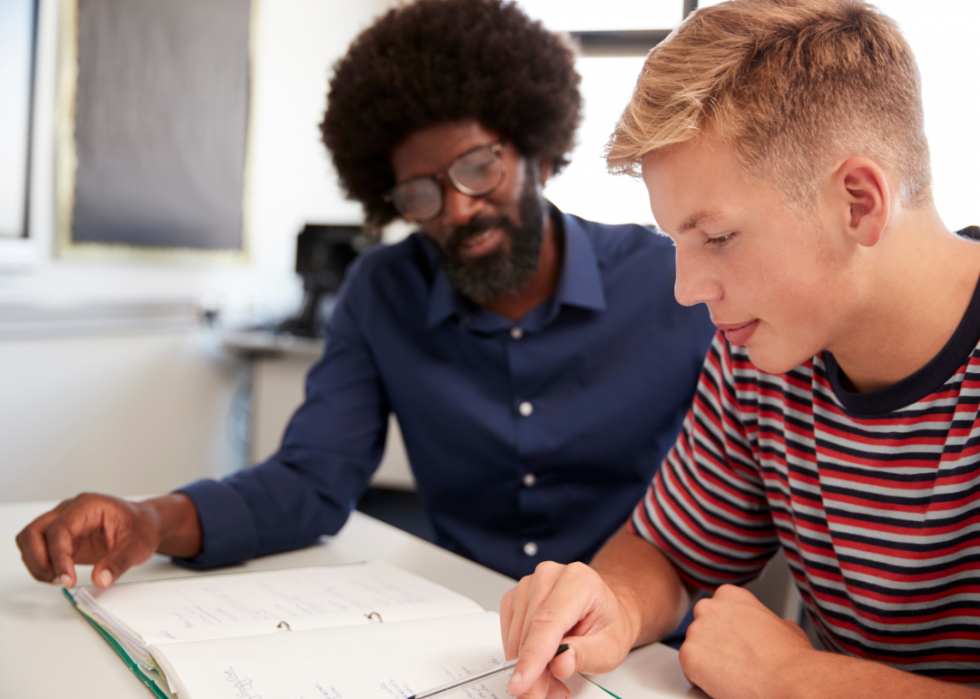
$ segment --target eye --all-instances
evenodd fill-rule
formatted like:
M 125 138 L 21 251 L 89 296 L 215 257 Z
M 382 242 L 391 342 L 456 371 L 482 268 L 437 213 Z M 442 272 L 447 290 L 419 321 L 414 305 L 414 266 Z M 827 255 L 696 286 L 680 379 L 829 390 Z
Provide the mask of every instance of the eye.
M 723 235 L 715 237 L 709 237 L 705 244 L 721 247 L 727 246 L 738 233 L 734 231 Z

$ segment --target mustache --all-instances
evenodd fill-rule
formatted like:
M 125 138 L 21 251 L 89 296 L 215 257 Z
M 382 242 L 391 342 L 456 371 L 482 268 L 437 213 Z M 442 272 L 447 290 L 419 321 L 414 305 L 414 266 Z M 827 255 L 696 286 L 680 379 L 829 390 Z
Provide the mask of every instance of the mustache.
M 497 216 L 476 218 L 472 219 L 465 225 L 456 227 L 446 240 L 445 247 L 448 251 L 457 251 L 465 241 L 494 228 L 499 228 L 511 234 L 516 227 L 513 221 L 506 214 Z

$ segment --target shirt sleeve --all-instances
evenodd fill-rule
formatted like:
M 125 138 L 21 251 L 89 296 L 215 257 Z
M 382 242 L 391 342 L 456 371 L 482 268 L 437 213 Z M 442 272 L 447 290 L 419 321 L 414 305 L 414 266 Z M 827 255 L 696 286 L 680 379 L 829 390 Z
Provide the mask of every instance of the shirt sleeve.
M 200 480 L 178 490 L 191 498 L 197 508 L 203 535 L 203 552 L 195 559 L 174 559 L 175 563 L 192 568 L 208 568 L 311 545 L 322 536 L 338 532 L 362 495 L 383 454 L 390 408 L 374 359 L 359 327 L 364 314 L 360 311 L 369 295 L 365 274 L 357 274 L 362 265 L 355 264 L 339 297 L 327 331 L 328 340 L 324 356 L 307 375 L 305 401 L 289 422 L 279 451 L 264 463 L 219 480 Z
M 744 584 L 758 577 L 778 548 L 778 540 L 750 435 L 754 434 L 752 400 L 744 397 L 756 395 L 754 386 L 736 386 L 730 347 L 718 332 L 705 359 L 693 404 L 685 419 L 680 434 L 630 520 L 630 530 L 658 547 L 670 558 L 686 581 L 703 588 L 713 589 L 722 584 Z

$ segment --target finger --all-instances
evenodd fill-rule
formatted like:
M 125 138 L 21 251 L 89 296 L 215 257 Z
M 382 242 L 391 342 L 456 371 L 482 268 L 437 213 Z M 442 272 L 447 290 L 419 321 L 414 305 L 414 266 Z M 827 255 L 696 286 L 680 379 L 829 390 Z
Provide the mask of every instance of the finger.
M 709 597 L 705 597 L 696 602 L 693 607 L 693 617 L 696 621 L 709 613 L 712 607 L 713 602 L 713 598 Z
M 16 536 L 16 542 L 25 566 L 34 578 L 43 582 L 54 583 L 56 577 L 54 569 L 50 562 L 49 553 L 44 533 L 50 524 L 58 515 L 57 510 L 52 510 L 35 519 Z
M 576 668 L 579 660 L 573 639 L 566 637 L 563 642 L 568 645 L 568 650 L 556 656 L 549 664 L 549 670 L 553 676 L 559 679 L 566 679 L 576 672 Z
M 510 601 L 513 608 L 509 625 L 507 638 L 505 642 L 505 652 L 508 659 L 518 658 L 525 635 L 529 610 L 536 610 L 544 596 L 541 591 L 550 591 L 564 567 L 551 563 L 542 563 L 537 567 L 534 575 L 524 577 L 515 589 Z
M 516 647 L 512 652 L 511 648 L 510 637 L 516 610 L 516 605 L 515 598 L 518 593 L 518 588 L 516 587 L 508 591 L 501 599 L 500 607 L 501 635 L 502 644 L 504 647 L 506 660 L 510 660 L 517 656 Z
M 507 689 L 511 694 L 518 695 L 527 691 L 546 669 L 566 633 L 588 615 L 592 608 L 596 587 L 602 584 L 598 576 L 582 564 L 573 564 L 565 568 L 560 580 L 553 586 L 547 599 L 535 610 L 528 614 L 527 624 L 528 632 L 521 646 L 520 657 Z M 576 648 L 595 641 L 580 636 L 576 641 Z
M 552 676 L 550 680 L 547 695 L 547 699 L 570 699 L 570 692 L 566 686 L 558 679 Z
M 530 579 L 526 591 L 527 602 L 523 622 L 520 627 L 520 634 L 519 647 L 523 647 L 530 629 L 534 613 L 542 607 L 566 571 L 566 567 L 548 561 L 537 566 L 534 574 Z
M 102 527 L 101 510 L 85 507 L 69 507 L 62 511 L 46 530 L 46 540 L 49 552 L 49 556 L 55 575 L 61 577 L 61 583 L 66 587 L 74 587 L 77 583 L 75 567 L 75 544 L 78 538 Z M 82 495 L 75 500 L 81 500 L 86 496 Z
M 68 529 L 57 520 L 45 531 L 45 539 L 49 553 L 49 558 L 54 570 L 54 575 L 58 582 L 65 587 L 74 587 L 76 583 L 73 554 L 74 550 L 73 538 Z
M 552 699 L 549 693 L 553 679 L 548 671 L 546 671 L 535 680 L 524 694 L 520 695 L 520 699 Z
M 92 581 L 98 587 L 104 589 L 109 587 L 127 570 L 131 567 L 146 562 L 152 556 L 153 550 L 142 541 L 135 540 L 131 541 L 127 540 L 122 542 L 94 565 L 92 572 Z

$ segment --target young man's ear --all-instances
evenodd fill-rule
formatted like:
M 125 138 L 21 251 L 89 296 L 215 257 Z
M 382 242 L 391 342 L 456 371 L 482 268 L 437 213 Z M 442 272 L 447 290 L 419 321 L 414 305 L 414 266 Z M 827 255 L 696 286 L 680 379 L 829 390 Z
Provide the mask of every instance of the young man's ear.
M 842 205 L 845 229 L 859 245 L 870 247 L 876 245 L 889 221 L 892 203 L 889 183 L 882 169 L 873 161 L 865 157 L 853 156 L 844 161 L 835 172 L 833 178 L 833 187 L 835 196 Z

